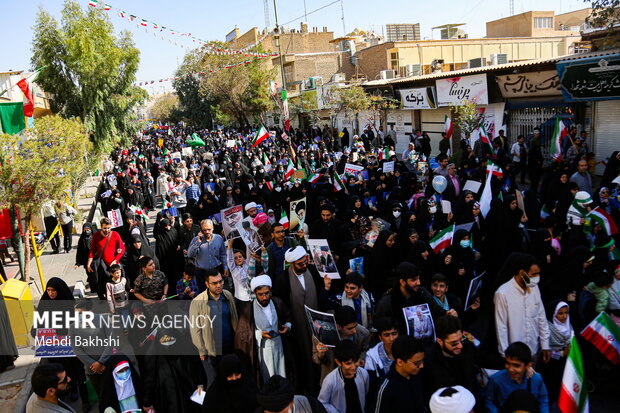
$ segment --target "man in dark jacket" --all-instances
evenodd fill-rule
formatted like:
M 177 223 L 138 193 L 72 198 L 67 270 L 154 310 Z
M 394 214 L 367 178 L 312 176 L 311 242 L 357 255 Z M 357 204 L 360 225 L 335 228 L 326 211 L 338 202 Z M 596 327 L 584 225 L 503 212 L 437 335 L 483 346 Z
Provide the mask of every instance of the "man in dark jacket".
M 422 342 L 409 336 L 398 336 L 392 347 L 392 354 L 395 359 L 385 380 L 381 386 L 377 396 L 375 413 L 403 413 L 426 412 L 423 388 L 423 383 L 419 374 L 424 366 L 424 346 Z
M 399 333 L 406 334 L 407 330 L 406 321 L 402 309 L 408 307 L 423 304 L 428 304 L 433 320 L 447 313 L 432 297 L 428 290 L 421 286 L 420 273 L 419 269 L 415 265 L 408 262 L 402 262 L 397 266 L 396 271 L 398 278 L 397 284 L 382 297 L 377 306 L 375 318 L 384 317 L 390 317 L 397 321 Z
M 340 249 L 340 244 L 339 229 L 342 224 L 339 220 L 335 218 L 335 209 L 332 204 L 326 203 L 320 208 L 320 218 L 311 224 L 309 238 L 314 239 L 327 239 L 330 248 L 334 254 L 334 259 L 337 259 Z
M 501 358 L 490 356 L 486 357 L 476 349 L 474 345 L 463 335 L 461 322 L 458 318 L 451 315 L 444 315 L 436 320 L 435 326 L 436 330 L 436 342 L 432 347 L 428 348 L 425 360 L 425 378 L 427 399 L 437 390 L 444 387 L 450 387 L 460 385 L 467 389 L 479 400 L 483 400 L 480 391 L 476 376 L 480 366 L 495 369 L 502 369 L 503 362 Z

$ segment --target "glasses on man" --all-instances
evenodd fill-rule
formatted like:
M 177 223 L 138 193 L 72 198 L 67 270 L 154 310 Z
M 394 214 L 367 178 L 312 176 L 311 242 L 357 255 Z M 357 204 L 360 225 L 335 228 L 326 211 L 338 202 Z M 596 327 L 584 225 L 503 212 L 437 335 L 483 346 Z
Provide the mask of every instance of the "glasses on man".
M 407 361 L 407 362 L 412 364 L 419 368 L 424 365 L 424 359 L 416 361 L 408 360 Z

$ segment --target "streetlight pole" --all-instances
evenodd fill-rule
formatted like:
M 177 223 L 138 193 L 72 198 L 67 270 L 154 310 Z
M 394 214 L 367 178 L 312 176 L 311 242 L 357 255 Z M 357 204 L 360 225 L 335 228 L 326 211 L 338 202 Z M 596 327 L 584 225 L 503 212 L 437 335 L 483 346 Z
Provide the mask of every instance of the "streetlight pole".
M 282 89 L 286 91 L 286 80 L 284 70 L 283 58 L 281 48 L 280 37 L 281 33 L 280 32 L 280 28 L 278 22 L 278 18 L 276 0 L 273 0 L 275 17 L 275 23 L 276 29 L 275 27 L 276 34 L 274 37 L 274 39 L 278 48 L 279 56 L 279 60 L 281 72 L 282 82 Z

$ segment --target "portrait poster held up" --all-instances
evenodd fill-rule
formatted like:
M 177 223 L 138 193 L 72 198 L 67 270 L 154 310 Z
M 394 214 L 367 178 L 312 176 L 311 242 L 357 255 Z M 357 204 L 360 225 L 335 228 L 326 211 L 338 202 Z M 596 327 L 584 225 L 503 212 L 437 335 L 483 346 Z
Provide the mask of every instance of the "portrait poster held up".
M 307 306 L 304 306 L 313 335 L 322 343 L 328 347 L 334 347 L 340 340 L 340 338 L 336 324 L 335 317 L 333 314 L 321 312 L 312 309 Z
M 326 276 L 332 279 L 340 279 L 341 277 L 338 272 L 335 261 L 333 257 L 327 241 L 326 239 L 308 239 L 307 243 L 310 255 L 322 279 Z
M 482 272 L 481 274 L 473 278 L 470 282 L 469 288 L 464 307 L 464 311 L 466 311 L 473 305 L 476 300 L 480 295 L 480 291 L 482 284 L 483 278 L 486 272 Z
M 241 205 L 237 205 L 221 210 L 222 225 L 224 234 L 226 239 L 236 238 L 240 237 L 240 233 L 237 229 L 238 224 L 242 221 L 243 217 L 243 208 Z
M 427 303 L 403 308 L 403 311 L 406 322 L 407 330 L 407 335 L 408 335 L 421 340 L 427 345 L 432 344 L 435 340 L 435 330 L 433 321 L 429 306 Z
M 307 204 L 306 197 L 290 202 L 290 228 L 291 232 L 295 232 L 302 229 L 305 222 Z
M 238 235 L 244 242 L 247 248 L 254 253 L 261 249 L 262 245 L 262 241 L 259 235 L 256 231 L 251 224 L 251 221 L 245 219 L 238 222 L 235 228 Z

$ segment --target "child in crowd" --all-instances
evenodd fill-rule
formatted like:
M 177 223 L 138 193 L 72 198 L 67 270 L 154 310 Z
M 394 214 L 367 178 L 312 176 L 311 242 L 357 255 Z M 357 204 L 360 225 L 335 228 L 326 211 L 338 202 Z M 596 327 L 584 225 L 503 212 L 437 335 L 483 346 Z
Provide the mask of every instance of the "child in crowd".
M 195 279 L 195 275 L 196 269 L 194 264 L 190 263 L 185 265 L 183 275 L 181 279 L 177 282 L 176 287 L 177 296 L 179 300 L 190 300 L 196 297 L 200 293 L 199 288 L 197 284 Z
M 610 301 L 610 297 L 609 288 L 613 285 L 614 278 L 611 274 L 605 271 L 600 271 L 593 275 L 593 281 L 586 286 L 586 289 L 592 293 L 596 298 L 596 303 L 595 310 L 597 314 L 607 309 Z
M 335 361 L 338 367 L 326 376 L 323 382 L 319 396 L 319 400 L 329 413 L 352 412 L 366 412 L 366 396 L 369 390 L 369 376 L 366 370 L 358 366 L 360 355 L 360 350 L 351 340 L 344 340 L 337 343 L 334 349 L 334 355 Z
M 541 375 L 535 372 L 529 379 L 526 375 L 527 371 L 533 365 L 531 350 L 525 343 L 517 341 L 511 344 L 505 351 L 505 369 L 494 374 L 489 380 L 486 391 L 485 404 L 489 413 L 498 413 L 512 392 L 519 390 L 525 389 L 537 399 L 540 413 L 549 413 L 548 395 L 547 390 Z
M 110 271 L 111 281 L 106 282 L 106 296 L 109 307 L 112 314 L 120 314 L 124 320 L 129 318 L 129 305 L 127 285 L 127 280 L 122 274 L 122 270 L 120 264 L 115 264 L 110 267 L 109 273 Z M 127 333 L 128 329 L 124 328 L 124 332 Z

